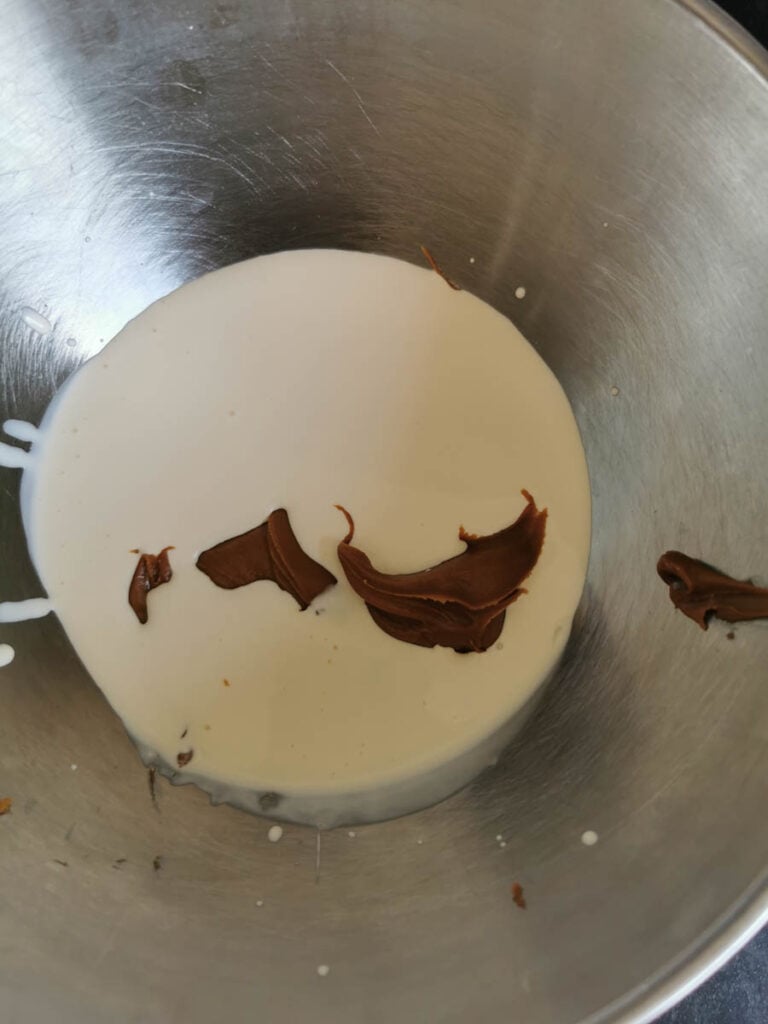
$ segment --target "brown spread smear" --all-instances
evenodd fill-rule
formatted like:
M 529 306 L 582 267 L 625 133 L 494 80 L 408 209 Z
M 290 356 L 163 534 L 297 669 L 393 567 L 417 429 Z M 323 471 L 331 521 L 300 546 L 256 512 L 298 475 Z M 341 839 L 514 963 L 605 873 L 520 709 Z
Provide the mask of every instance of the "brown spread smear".
M 511 894 L 516 905 L 521 909 L 526 909 L 527 905 L 524 895 L 524 890 L 522 886 L 519 882 L 514 882 L 511 887 Z
M 281 508 L 271 513 L 265 522 L 250 531 L 224 541 L 205 551 L 199 557 L 195 565 L 217 585 L 225 589 L 235 589 L 259 580 L 273 581 L 296 600 L 301 610 L 305 610 L 318 595 L 338 581 L 330 572 L 304 552 L 294 534 L 286 510 Z
M 150 590 L 170 581 L 172 574 L 168 553 L 174 546 L 165 547 L 158 555 L 144 553 L 140 556 L 129 587 L 128 600 L 140 623 L 144 624 L 148 621 L 147 596 Z
M 658 574 L 669 587 L 670 598 L 675 606 L 706 631 L 709 619 L 714 616 L 729 623 L 764 618 L 768 618 L 768 589 L 760 588 L 748 581 L 739 581 L 723 573 L 704 562 L 677 551 L 667 551 L 659 559 L 657 565 Z
M 10 812 L 13 802 L 12 798 L 8 797 L 3 797 L 5 798 L 0 798 L 0 816 L 4 815 Z
M 462 288 L 449 278 L 439 265 L 429 249 L 425 245 L 421 245 L 420 248 L 422 254 L 429 264 L 433 271 L 437 273 L 446 283 L 453 290 L 460 291 Z
M 539 510 L 530 494 L 523 490 L 527 505 L 515 522 L 497 533 L 484 537 L 471 536 L 461 527 L 459 537 L 466 545 L 466 551 L 435 566 L 416 573 L 387 575 L 376 570 L 365 553 L 351 544 L 354 534 L 354 521 L 341 506 L 351 528 L 338 547 L 338 554 L 348 580 L 355 591 L 364 600 L 373 619 L 382 630 L 400 640 L 425 647 L 446 646 L 460 653 L 485 651 L 497 640 L 502 630 L 507 607 L 525 592 L 521 585 L 534 569 L 543 548 L 548 510 Z

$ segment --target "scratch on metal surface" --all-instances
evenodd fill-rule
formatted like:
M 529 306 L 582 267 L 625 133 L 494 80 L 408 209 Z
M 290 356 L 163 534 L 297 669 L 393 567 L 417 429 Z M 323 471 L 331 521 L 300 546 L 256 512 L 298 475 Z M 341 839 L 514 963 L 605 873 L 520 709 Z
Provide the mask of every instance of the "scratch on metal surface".
M 165 83 L 158 83 L 161 85 L 165 84 L 171 87 L 178 87 L 199 95 L 203 95 L 203 90 L 199 88 L 196 88 L 186 83 L 179 81 L 172 81 Z
M 348 87 L 354 95 L 358 106 L 361 112 L 371 127 L 377 135 L 380 135 L 379 130 L 369 115 L 359 93 L 349 80 L 335 64 L 326 58 L 326 63 Z
M 320 149 L 305 137 L 299 137 L 304 146 L 314 154 L 323 165 L 325 162 L 325 155 L 321 153 Z
M 270 132 L 274 137 L 278 139 L 286 145 L 289 149 L 293 150 L 293 146 L 289 139 L 280 133 L 270 125 L 268 123 L 266 130 Z
M 282 70 L 260 52 L 259 58 L 265 67 L 273 74 L 275 78 L 287 83 L 291 86 L 294 84 L 292 78 L 284 73 Z M 310 103 L 314 104 L 314 99 L 310 99 Z
M 299 176 L 292 172 L 288 172 L 288 177 L 290 177 L 299 188 L 306 192 L 309 191 L 309 187 L 307 183 L 300 178 Z
M 232 154 L 230 160 L 224 155 L 209 151 L 205 146 L 185 143 L 176 143 L 138 142 L 95 147 L 91 152 L 110 154 L 121 152 L 126 152 L 138 155 L 145 154 L 194 157 L 224 166 L 244 182 L 249 188 L 255 192 L 259 190 L 257 180 L 235 166 L 235 160 L 250 171 L 249 166 Z

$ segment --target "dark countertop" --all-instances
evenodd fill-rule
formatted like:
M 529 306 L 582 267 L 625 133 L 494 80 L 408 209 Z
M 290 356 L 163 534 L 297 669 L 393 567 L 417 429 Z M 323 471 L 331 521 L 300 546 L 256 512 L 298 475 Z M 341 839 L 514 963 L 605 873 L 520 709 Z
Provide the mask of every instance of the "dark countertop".
M 765 1024 L 768 1019 L 768 928 L 761 933 L 725 967 L 673 1010 L 659 1019 L 658 1024 Z
M 766 928 L 724 968 L 674 1009 L 659 1019 L 658 1024 L 766 1024 L 768 1020 L 768 928 Z M 720 0 L 720 6 L 745 27 L 768 49 L 768 0 Z
M 719 0 L 719 5 L 756 37 L 764 46 L 768 47 L 768 0 Z

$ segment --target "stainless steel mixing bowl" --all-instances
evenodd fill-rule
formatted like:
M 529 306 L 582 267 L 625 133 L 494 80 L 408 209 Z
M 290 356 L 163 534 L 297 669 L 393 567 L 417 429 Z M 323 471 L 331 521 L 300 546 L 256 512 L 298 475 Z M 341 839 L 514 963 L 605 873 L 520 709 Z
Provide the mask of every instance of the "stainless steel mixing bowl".
M 767 915 L 768 627 L 760 623 L 703 633 L 673 610 L 653 568 L 660 551 L 674 545 L 742 575 L 768 572 L 768 343 L 768 97 L 766 56 L 709 4 L 663 0 L 392 0 L 152 3 L 147 0 L 11 0 L 0 19 L 0 261 L 3 415 L 37 420 L 64 377 L 150 301 L 202 272 L 259 252 L 312 245 L 367 249 L 418 261 L 420 242 L 428 244 L 451 276 L 513 318 L 560 376 L 582 427 L 595 491 L 594 547 L 588 586 L 562 671 L 504 761 L 442 806 L 396 822 L 323 834 L 293 826 L 273 845 L 262 820 L 209 802 L 198 790 L 160 784 L 155 810 L 136 752 L 52 618 L 1 628 L 17 659 L 0 673 L 0 795 L 14 798 L 13 812 L 0 820 L 0 1017 L 8 1022 L 283 1022 L 513 1021 L 528 1024 L 649 1020 L 747 938 Z M 39 594 L 19 523 L 17 471 L 2 470 L 2 600 Z M 55 325 L 50 338 L 31 333 L 19 314 L 28 305 Z M 523 884 L 529 908 L 520 911 L 509 893 L 512 882 Z M 99 586 L 97 569 L 83 566 L 83 586 Z M 587 828 L 599 833 L 597 846 L 580 842 Z

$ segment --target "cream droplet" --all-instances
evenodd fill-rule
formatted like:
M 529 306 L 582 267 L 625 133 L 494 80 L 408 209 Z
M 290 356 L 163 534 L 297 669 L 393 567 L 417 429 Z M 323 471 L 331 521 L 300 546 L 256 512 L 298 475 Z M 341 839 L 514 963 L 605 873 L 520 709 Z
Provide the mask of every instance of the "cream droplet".
M 283 830 L 281 826 L 277 825 L 273 825 L 268 832 L 268 837 L 269 841 L 273 843 L 277 843 L 282 838 L 283 834 Z
M 52 330 L 52 325 L 48 318 L 30 307 L 24 307 L 21 311 L 21 316 L 25 324 L 32 330 L 44 336 L 50 334 Z
M 516 287 L 515 296 L 517 299 L 521 299 L 525 298 L 526 294 L 526 288 L 522 286 Z
M 618 386 L 614 385 L 610 387 L 610 394 L 614 397 L 618 396 L 620 394 L 620 390 Z
M 14 659 L 15 655 L 15 651 L 13 647 L 7 644 L 0 644 L 0 667 L 4 667 L 10 664 Z
M 597 843 L 599 838 L 597 833 L 592 830 L 587 830 L 582 834 L 581 839 L 582 843 L 586 846 L 593 846 Z
M 330 972 L 330 965 L 322 964 L 317 967 L 317 974 L 322 977 L 326 977 Z

